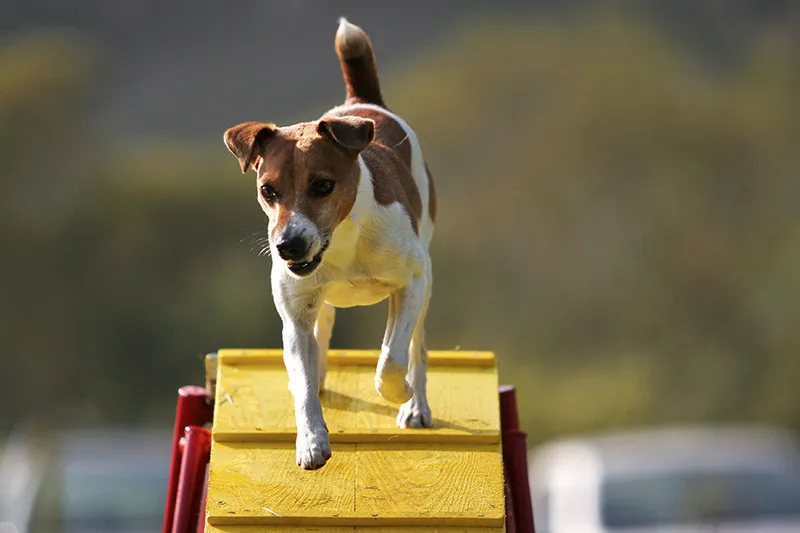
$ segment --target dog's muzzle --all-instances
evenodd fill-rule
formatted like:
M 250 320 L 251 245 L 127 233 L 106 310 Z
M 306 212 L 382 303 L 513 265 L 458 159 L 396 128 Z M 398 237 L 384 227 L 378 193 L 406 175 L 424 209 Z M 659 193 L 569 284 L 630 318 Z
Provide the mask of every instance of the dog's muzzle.
M 295 236 L 282 240 L 276 244 L 276 248 L 280 257 L 287 262 L 296 262 L 301 260 L 307 256 L 310 247 L 308 242 L 302 236 Z
M 330 242 L 326 240 L 318 253 L 309 260 L 304 260 L 308 252 L 308 248 L 304 248 L 303 252 L 297 259 L 293 259 L 290 257 L 285 257 L 278 248 L 280 257 L 285 260 L 287 264 L 287 268 L 294 274 L 300 276 L 305 276 L 311 274 L 319 265 L 322 261 L 323 254 L 327 249 Z

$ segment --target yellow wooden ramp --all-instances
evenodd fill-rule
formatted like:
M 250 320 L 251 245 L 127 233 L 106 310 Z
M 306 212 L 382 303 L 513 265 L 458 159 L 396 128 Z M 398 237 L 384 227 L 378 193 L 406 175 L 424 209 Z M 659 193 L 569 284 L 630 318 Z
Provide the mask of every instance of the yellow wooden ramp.
M 305 530 L 322 533 L 367 532 L 411 533 L 419 531 L 451 533 L 504 531 L 505 512 L 498 387 L 494 354 L 487 352 L 451 351 L 429 352 L 428 397 L 435 421 L 433 429 L 398 429 L 394 423 L 398 407 L 381 399 L 372 385 L 378 353 L 367 351 L 329 351 L 326 389 L 320 394 L 334 456 L 318 471 L 304 471 L 295 464 L 294 442 L 296 433 L 293 404 L 281 350 L 219 350 L 217 365 L 214 420 L 207 502 L 206 533 L 280 533 Z

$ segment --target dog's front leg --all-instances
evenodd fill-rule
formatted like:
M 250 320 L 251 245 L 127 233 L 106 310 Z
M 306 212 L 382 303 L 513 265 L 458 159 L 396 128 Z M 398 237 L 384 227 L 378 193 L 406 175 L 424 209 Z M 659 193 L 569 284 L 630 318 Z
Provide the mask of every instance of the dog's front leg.
M 324 420 L 319 397 L 318 345 L 314 335 L 314 325 L 321 303 L 321 291 L 317 290 L 305 291 L 293 286 L 291 280 L 280 278 L 273 285 L 276 306 L 283 322 L 283 336 L 284 360 L 289 378 L 289 387 L 294 399 L 297 431 L 296 450 L 296 462 L 302 468 L 312 470 L 322 467 L 331 456 L 327 427 Z
M 401 404 L 409 400 L 414 393 L 405 378 L 409 368 L 409 349 L 413 333 L 417 325 L 425 303 L 425 296 L 426 284 L 424 273 L 412 277 L 410 283 L 390 296 L 389 315 L 385 336 L 375 378 L 375 387 L 381 397 L 390 402 Z
M 327 355 L 335 319 L 335 308 L 329 304 L 325 303 L 321 306 L 314 328 L 314 334 L 316 338 L 318 346 L 318 373 L 319 391 L 323 391 L 327 370 Z

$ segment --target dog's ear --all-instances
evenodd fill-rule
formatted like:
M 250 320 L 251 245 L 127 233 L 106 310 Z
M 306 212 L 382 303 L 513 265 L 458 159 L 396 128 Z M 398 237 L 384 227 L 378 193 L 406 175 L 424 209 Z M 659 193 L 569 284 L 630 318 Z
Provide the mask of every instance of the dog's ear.
M 319 134 L 333 141 L 350 156 L 354 158 L 372 142 L 375 134 L 374 129 L 376 124 L 373 120 L 365 118 L 353 116 L 347 116 L 343 117 L 328 117 L 321 119 L 318 125 L 317 130 Z
M 277 127 L 273 124 L 254 122 L 246 122 L 233 127 L 226 130 L 223 137 L 225 144 L 230 151 L 238 160 L 243 174 L 255 163 L 256 159 L 262 155 L 267 141 L 276 133 Z

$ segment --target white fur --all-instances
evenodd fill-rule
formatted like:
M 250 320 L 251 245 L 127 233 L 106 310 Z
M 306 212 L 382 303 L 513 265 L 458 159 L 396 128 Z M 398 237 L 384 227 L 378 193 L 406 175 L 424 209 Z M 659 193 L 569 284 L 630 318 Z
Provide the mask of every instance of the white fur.
M 345 17 L 341 17 L 339 20 L 339 25 L 337 30 L 336 37 L 344 46 L 352 46 L 354 43 L 361 44 L 362 39 L 361 32 L 358 27 L 347 21 Z
M 408 214 L 398 202 L 384 206 L 375 202 L 372 175 L 360 155 L 360 181 L 355 203 L 349 215 L 334 231 L 322 262 L 313 274 L 301 278 L 291 275 L 283 262 L 276 259 L 273 264 L 272 283 L 276 306 L 283 321 L 284 356 L 297 416 L 297 462 L 305 468 L 317 468 L 324 465 L 331 452 L 318 394 L 324 378 L 325 360 L 334 319 L 333 308 L 375 304 L 389 297 L 389 315 L 375 378 L 375 388 L 385 400 L 402 404 L 397 421 L 399 427 L 430 427 L 431 416 L 426 397 L 427 354 L 424 348 L 424 319 L 430 297 L 432 278 L 428 249 L 434 226 L 429 215 L 428 179 L 420 146 L 415 133 L 402 119 L 380 107 L 364 104 L 334 108 L 331 112 L 340 114 L 360 108 L 374 109 L 389 115 L 403 127 L 411 144 L 412 172 L 420 194 L 424 214 L 419 226 L 419 236 L 415 233 Z

